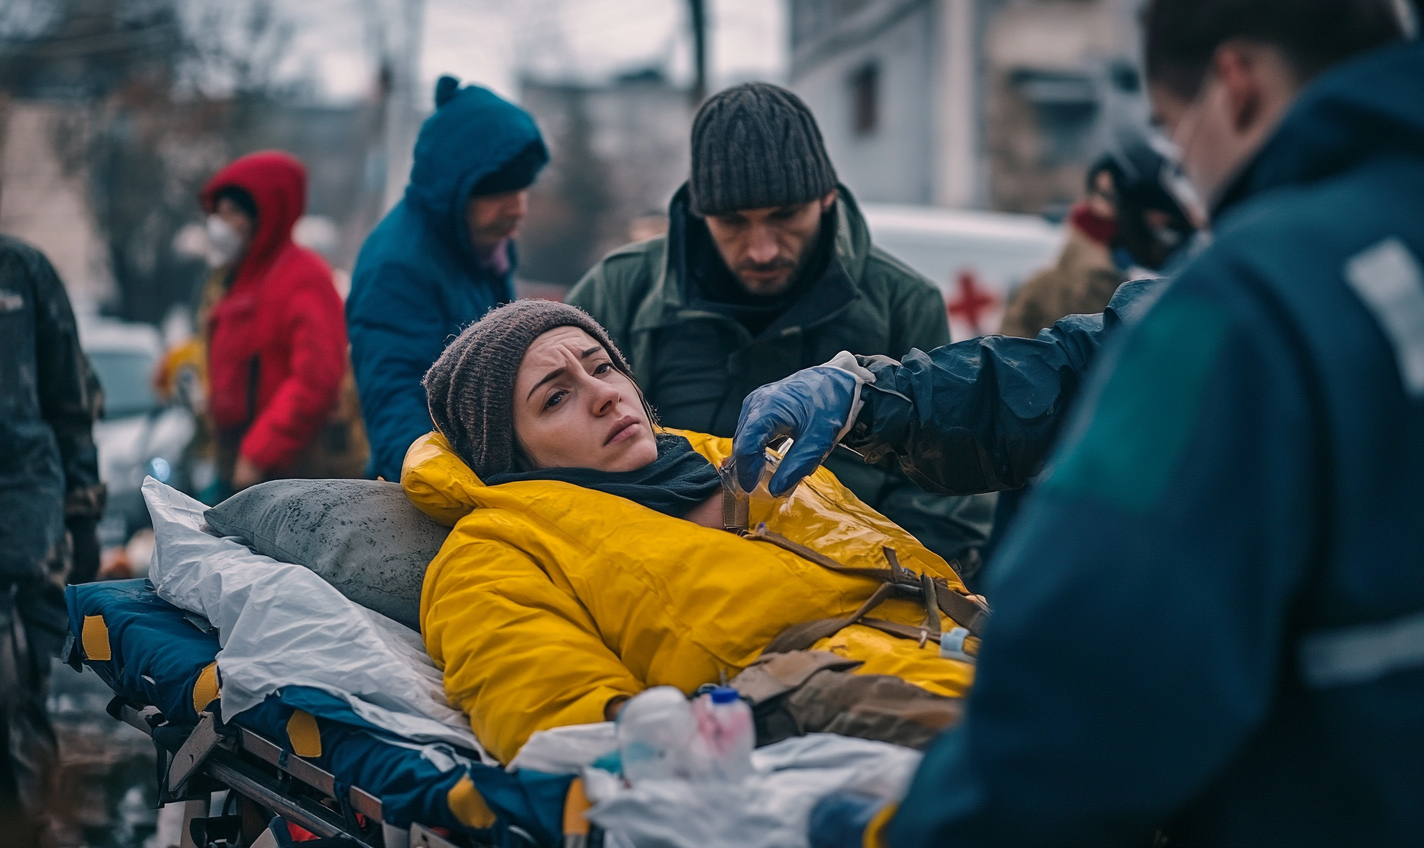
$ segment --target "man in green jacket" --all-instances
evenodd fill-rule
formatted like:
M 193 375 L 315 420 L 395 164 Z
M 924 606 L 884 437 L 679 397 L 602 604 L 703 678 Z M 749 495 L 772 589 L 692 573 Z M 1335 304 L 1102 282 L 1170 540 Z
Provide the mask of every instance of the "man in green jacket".
M 585 275 L 567 299 L 599 320 L 629 358 L 638 380 L 664 425 L 731 437 L 743 400 L 753 389 L 828 360 L 844 349 L 899 358 L 912 348 L 928 350 L 950 341 L 942 295 L 931 282 L 873 244 L 865 221 L 849 191 L 838 183 L 812 113 L 795 94 L 768 83 L 747 83 L 724 91 L 707 100 L 695 118 L 692 131 L 692 177 L 672 198 L 668 234 L 615 250 Z M 920 538 L 931 549 L 973 571 L 992 518 L 993 496 L 947 497 L 925 493 L 892 465 L 871 466 L 847 451 L 827 464 L 860 498 Z

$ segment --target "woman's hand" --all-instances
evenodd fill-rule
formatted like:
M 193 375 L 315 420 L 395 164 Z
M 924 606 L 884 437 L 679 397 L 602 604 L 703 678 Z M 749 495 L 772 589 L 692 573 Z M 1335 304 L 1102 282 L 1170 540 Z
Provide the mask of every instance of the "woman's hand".
M 604 714 L 607 721 L 616 721 L 619 713 L 624 705 L 630 700 L 628 696 L 622 696 L 620 695 L 610 699 L 605 706 Z
M 739 487 L 749 494 L 757 485 L 765 464 L 765 448 L 782 436 L 790 436 L 794 442 L 769 481 L 768 490 L 773 497 L 783 497 L 819 467 L 850 428 L 861 407 L 861 386 L 874 382 L 873 375 L 850 354 L 843 351 L 826 364 L 799 371 L 782 380 L 757 388 L 744 400 L 734 437 L 733 462 Z

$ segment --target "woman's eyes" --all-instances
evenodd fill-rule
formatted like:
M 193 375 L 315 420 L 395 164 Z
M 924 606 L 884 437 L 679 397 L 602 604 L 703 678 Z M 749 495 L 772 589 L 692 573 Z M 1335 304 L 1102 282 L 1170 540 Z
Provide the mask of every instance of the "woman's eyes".
M 543 407 L 545 410 L 550 409 L 559 404 L 569 393 L 567 390 L 558 390 L 551 393 L 547 398 Z M 601 377 L 606 375 L 613 369 L 612 362 L 603 362 L 596 365 L 592 372 L 593 376 Z

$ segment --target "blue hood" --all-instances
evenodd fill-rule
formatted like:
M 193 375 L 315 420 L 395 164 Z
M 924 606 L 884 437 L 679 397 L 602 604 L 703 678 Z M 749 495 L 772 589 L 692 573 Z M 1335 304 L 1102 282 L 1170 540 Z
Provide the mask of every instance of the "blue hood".
M 1306 87 L 1273 136 L 1217 204 L 1217 213 L 1248 197 L 1279 186 L 1308 183 L 1327 178 L 1371 157 L 1382 155 L 1424 156 L 1424 42 L 1415 41 L 1375 50 L 1327 71 Z
M 435 88 L 436 110 L 423 124 L 415 147 L 410 181 L 405 192 L 405 202 L 424 222 L 425 226 L 447 243 L 460 245 L 460 252 L 470 260 L 475 257 L 464 222 L 464 207 L 474 187 L 481 179 L 500 169 L 533 143 L 538 145 L 543 165 L 549 157 L 537 125 L 528 112 L 478 85 L 461 87 L 453 77 L 442 77 Z

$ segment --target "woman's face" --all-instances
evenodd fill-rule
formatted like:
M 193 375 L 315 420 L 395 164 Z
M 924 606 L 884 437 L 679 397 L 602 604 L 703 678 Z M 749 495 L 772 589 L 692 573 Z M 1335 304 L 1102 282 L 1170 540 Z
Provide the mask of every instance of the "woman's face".
M 657 444 L 636 384 L 613 365 L 609 355 L 596 339 L 577 327 L 559 327 L 541 334 L 528 349 L 516 374 L 513 423 L 518 443 L 537 468 L 580 467 L 609 472 L 633 471 L 649 464 L 657 458 Z
M 255 221 L 234 202 L 229 197 L 223 197 L 218 200 L 214 208 L 213 214 L 224 221 L 238 235 L 243 251 L 250 244 L 255 228 Z

